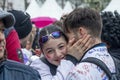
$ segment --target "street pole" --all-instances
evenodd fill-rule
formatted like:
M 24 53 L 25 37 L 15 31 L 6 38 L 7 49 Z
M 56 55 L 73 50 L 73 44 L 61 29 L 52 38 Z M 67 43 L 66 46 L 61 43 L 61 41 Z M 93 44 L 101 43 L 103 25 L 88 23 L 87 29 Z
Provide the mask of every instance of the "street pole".
M 61 1 L 62 5 L 62 10 L 64 7 L 64 0 L 61 0 L 62 2 Z
M 3 0 L 3 4 L 2 9 L 4 10 L 5 9 L 6 1 L 7 0 Z

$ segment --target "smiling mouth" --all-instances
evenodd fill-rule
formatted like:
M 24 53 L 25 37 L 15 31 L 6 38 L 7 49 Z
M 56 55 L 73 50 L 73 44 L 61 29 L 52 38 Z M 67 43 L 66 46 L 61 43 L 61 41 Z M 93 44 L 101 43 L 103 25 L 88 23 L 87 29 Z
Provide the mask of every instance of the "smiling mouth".
M 65 58 L 64 56 L 63 58 L 55 60 L 55 61 L 59 61 L 59 63 L 62 59 L 66 59 Z

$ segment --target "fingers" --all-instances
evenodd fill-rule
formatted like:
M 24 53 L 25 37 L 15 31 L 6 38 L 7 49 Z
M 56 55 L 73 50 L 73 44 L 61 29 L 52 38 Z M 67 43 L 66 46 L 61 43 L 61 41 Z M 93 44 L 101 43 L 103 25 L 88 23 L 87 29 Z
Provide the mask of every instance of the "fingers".
M 87 50 L 90 48 L 90 44 L 92 40 L 91 36 L 89 35 L 84 35 L 83 38 L 78 40 L 73 46 L 73 47 L 78 48 L 79 48 L 80 55 L 81 54 L 82 54 Z
M 73 39 L 69 40 L 68 46 L 72 46 L 74 44 L 75 38 L 71 38 Z
M 84 42 L 85 37 L 86 39 L 87 34 L 85 34 L 82 39 L 80 39 L 75 43 L 79 45 L 80 45 L 83 40 Z
M 84 51 L 88 50 L 91 46 L 92 38 L 88 38 L 88 39 L 84 46 L 82 47 L 83 51 Z
M 85 34 L 82 39 L 80 39 L 73 45 L 75 46 L 79 46 L 80 48 L 84 47 L 84 46 L 89 39 L 90 39 L 90 35 Z
M 85 35 L 82 40 L 81 45 L 81 47 L 86 47 L 85 44 L 87 43 L 91 36 L 89 35 Z
M 74 56 L 75 58 L 79 60 L 84 54 L 85 52 L 86 51 L 90 48 L 93 41 L 93 40 L 90 35 L 86 34 L 86 36 L 85 34 L 81 40 L 80 38 L 77 42 L 73 42 L 75 41 L 75 39 L 74 37 L 71 41 L 70 39 L 68 46 L 69 44 L 69 48 L 67 48 L 70 55 Z
M 86 51 L 91 47 L 91 43 L 92 39 L 90 36 L 91 35 L 85 35 L 79 45 L 79 57 L 80 55 L 79 59 L 84 55 L 85 51 Z

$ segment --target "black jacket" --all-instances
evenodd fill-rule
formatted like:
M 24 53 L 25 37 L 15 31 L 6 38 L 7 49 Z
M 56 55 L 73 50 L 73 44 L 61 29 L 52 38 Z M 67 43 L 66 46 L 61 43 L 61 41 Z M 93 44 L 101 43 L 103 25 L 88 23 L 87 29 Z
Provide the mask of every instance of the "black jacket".
M 45 57 L 41 57 L 43 58 L 40 58 L 43 62 L 49 66 L 51 74 L 54 75 L 56 74 L 57 66 L 54 65 L 48 62 L 48 61 Z
M 18 62 L 13 61 L 9 60 L 5 60 L 1 62 L 0 63 L 0 80 L 40 80 L 40 77 L 38 72 L 30 67 Z
M 109 53 L 116 58 L 120 60 L 120 49 L 108 49 Z

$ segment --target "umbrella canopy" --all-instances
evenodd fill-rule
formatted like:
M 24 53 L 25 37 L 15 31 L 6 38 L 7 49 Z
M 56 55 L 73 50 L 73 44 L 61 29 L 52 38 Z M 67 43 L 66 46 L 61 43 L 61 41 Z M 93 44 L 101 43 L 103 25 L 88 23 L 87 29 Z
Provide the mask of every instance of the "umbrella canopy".
M 101 12 L 108 11 L 114 12 L 116 10 L 119 14 L 120 12 L 120 0 L 111 0 L 111 3 L 110 1 L 109 5 Z
M 40 6 L 37 2 L 36 0 L 31 0 L 30 4 L 29 5 L 26 10 L 26 12 L 30 14 L 31 18 L 34 18 L 39 17 L 41 8 L 40 7 Z
M 71 12 L 72 11 L 73 11 L 72 5 L 71 5 L 70 1 L 67 1 L 65 6 L 63 10 L 63 14 L 67 14 Z
M 35 24 L 36 27 L 41 28 L 50 24 L 56 21 L 56 19 L 55 18 L 47 17 L 39 17 L 35 18 L 32 18 L 31 20 L 33 24 Z
M 57 4 L 56 0 L 46 0 L 41 8 L 39 16 L 48 16 L 54 18 L 56 18 L 58 21 L 62 15 L 62 11 L 61 7 Z

